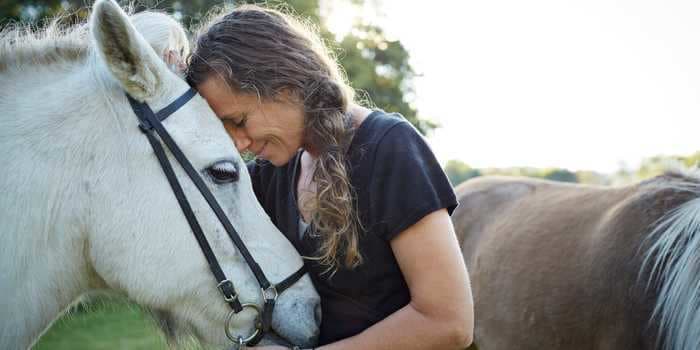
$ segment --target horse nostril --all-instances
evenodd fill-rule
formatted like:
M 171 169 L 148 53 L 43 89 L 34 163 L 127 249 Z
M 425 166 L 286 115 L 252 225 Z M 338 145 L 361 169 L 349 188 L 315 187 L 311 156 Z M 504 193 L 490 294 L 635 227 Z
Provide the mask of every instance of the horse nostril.
M 320 326 L 322 319 L 322 312 L 321 305 L 322 304 L 318 303 L 315 308 L 314 311 L 314 318 L 317 326 Z

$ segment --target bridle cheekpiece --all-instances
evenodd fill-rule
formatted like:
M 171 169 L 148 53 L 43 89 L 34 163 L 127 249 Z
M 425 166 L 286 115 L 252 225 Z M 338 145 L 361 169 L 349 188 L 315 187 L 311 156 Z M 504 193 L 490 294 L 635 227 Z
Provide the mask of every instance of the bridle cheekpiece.
M 198 93 L 194 88 L 190 88 L 174 101 L 159 111 L 154 113 L 147 103 L 137 101 L 127 94 L 128 101 L 139 120 L 139 128 L 145 134 L 149 141 L 180 206 L 217 282 L 217 288 L 221 291 L 224 300 L 232 309 L 226 318 L 225 325 L 225 332 L 227 337 L 241 348 L 258 343 L 265 333 L 271 329 L 273 311 L 278 296 L 303 276 L 306 272 L 304 266 L 276 285 L 269 282 L 259 265 L 254 259 L 204 181 L 174 141 L 161 122 L 171 115 L 193 98 Z M 190 205 L 168 159 L 161 142 L 168 148 L 170 152 L 184 170 L 203 196 L 223 226 L 236 247 L 245 260 L 260 285 L 263 302 L 262 311 L 260 306 L 254 303 L 241 303 L 233 282 L 226 277 L 212 250 Z M 245 338 L 231 333 L 230 324 L 234 316 L 246 308 L 253 309 L 258 315 L 253 334 Z

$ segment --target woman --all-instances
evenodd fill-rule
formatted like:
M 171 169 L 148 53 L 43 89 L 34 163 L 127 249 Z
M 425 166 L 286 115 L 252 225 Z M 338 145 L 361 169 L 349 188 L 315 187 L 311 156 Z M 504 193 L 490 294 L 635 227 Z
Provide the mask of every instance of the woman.
M 187 69 L 187 79 L 209 103 L 240 150 L 254 153 L 258 160 L 249 164 L 254 190 L 260 202 L 273 221 L 307 260 L 308 269 L 322 300 L 323 315 L 318 349 L 463 349 L 471 343 L 473 327 L 473 306 L 467 273 L 449 216 L 457 204 L 454 192 L 431 151 L 416 130 L 399 115 L 369 110 L 353 102 L 353 94 L 317 35 L 288 16 L 276 11 L 252 6 L 243 6 L 216 20 L 199 37 Z M 272 346 L 264 349 L 284 349 Z

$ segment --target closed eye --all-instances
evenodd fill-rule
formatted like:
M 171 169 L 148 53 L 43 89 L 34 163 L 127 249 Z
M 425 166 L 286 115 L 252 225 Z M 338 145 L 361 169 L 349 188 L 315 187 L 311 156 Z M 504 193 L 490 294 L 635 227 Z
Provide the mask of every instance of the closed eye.
M 227 160 L 223 160 L 215 163 L 210 166 L 206 169 L 207 173 L 211 176 L 214 182 L 218 184 L 223 184 L 235 182 L 239 180 L 239 174 L 238 169 L 236 165 L 233 161 Z
M 249 117 L 245 116 L 239 121 L 237 123 L 234 119 L 234 121 L 232 121 L 233 126 L 237 128 L 244 128 L 246 125 L 248 118 Z

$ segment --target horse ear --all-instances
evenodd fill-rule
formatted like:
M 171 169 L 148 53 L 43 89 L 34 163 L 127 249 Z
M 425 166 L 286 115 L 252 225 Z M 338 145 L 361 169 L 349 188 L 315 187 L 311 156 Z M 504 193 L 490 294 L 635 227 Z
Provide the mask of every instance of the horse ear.
M 138 31 L 134 28 L 125 12 L 112 0 L 98 0 L 94 6 L 90 21 L 90 25 L 96 44 L 97 50 L 105 62 L 109 70 L 127 92 L 137 100 L 144 100 L 154 95 L 159 88 L 163 71 L 168 69 Z

